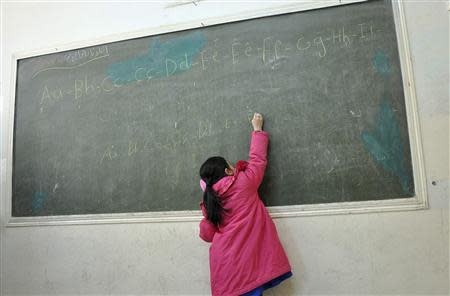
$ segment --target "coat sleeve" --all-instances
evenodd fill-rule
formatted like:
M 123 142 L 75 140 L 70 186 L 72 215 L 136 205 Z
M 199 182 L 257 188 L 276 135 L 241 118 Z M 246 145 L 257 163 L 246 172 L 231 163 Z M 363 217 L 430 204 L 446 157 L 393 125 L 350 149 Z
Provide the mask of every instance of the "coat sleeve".
M 267 149 L 269 141 L 269 136 L 267 132 L 263 131 L 253 131 L 252 133 L 250 146 L 249 159 L 248 164 L 246 168 L 245 173 L 252 184 L 258 188 L 262 181 L 267 163 Z
M 201 221 L 199 226 L 200 228 L 200 235 L 199 233 L 200 238 L 206 242 L 212 242 L 214 236 L 217 231 L 217 229 L 215 225 L 208 220 L 206 218 L 206 210 L 202 202 L 201 201 L 200 206 L 201 210 L 204 217 Z

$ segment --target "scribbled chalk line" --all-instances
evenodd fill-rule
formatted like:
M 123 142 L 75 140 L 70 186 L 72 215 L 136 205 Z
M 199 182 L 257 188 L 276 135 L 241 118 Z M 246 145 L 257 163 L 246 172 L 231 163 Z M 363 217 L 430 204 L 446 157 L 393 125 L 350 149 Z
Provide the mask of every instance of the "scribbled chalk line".
M 82 66 L 95 60 L 102 58 L 109 57 L 109 54 L 101 56 L 92 59 L 80 64 L 75 66 L 65 67 L 54 67 L 43 69 L 35 73 L 32 77 L 33 80 L 38 74 L 39 74 L 45 71 L 54 70 L 63 70 L 74 69 Z

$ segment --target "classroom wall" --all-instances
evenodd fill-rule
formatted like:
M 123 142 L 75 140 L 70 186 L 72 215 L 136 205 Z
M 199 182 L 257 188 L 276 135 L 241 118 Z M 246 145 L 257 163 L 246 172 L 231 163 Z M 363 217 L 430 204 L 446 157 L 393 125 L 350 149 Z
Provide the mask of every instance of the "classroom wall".
M 207 17 L 219 16 L 278 5 L 274 2 L 216 3 L 202 2 L 167 8 L 165 3 L 113 3 L 108 5 L 99 3 L 3 3 L 2 26 L 2 103 L 0 111 L 2 118 L 1 191 L 2 195 L 1 242 L 1 295 L 85 295 L 102 294 L 209 295 L 208 245 L 198 238 L 198 222 L 55 226 L 5 228 L 6 219 L 4 213 L 6 171 L 5 162 L 6 134 L 3 126 L 9 121 L 11 57 L 13 52 L 30 50 L 150 27 Z M 449 171 L 449 51 L 448 6 L 444 1 L 416 2 L 405 2 L 405 9 L 411 48 L 421 124 L 430 210 L 285 218 L 274 220 L 293 267 L 294 277 L 267 295 L 357 294 L 449 294 Z

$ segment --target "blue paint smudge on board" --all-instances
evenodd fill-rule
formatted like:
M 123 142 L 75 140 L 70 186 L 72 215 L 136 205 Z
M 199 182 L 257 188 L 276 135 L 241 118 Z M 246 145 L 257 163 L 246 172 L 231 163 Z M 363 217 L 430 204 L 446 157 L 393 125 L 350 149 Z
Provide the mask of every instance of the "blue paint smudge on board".
M 390 74 L 391 68 L 388 56 L 382 51 L 377 51 L 374 56 L 372 60 L 373 66 L 374 66 L 376 71 L 383 76 L 386 77 Z
M 171 39 L 163 42 L 157 37 L 149 44 L 149 48 L 146 54 L 109 65 L 107 69 L 107 74 L 114 83 L 126 84 L 138 80 L 147 80 L 159 77 L 167 77 L 187 71 L 192 67 L 192 62 L 198 55 L 206 42 L 204 34 L 197 31 L 184 36 Z
M 45 192 L 36 192 L 33 194 L 32 205 L 32 212 L 35 213 L 41 209 L 44 205 L 44 203 L 46 200 L 48 196 L 49 195 Z
M 376 119 L 376 127 L 371 131 L 363 131 L 362 136 L 362 140 L 367 150 L 376 162 L 382 165 L 384 169 L 398 177 L 403 190 L 406 193 L 411 194 L 411 179 L 406 169 L 405 165 L 403 149 L 399 127 L 393 110 L 387 100 L 382 101 L 379 112 Z

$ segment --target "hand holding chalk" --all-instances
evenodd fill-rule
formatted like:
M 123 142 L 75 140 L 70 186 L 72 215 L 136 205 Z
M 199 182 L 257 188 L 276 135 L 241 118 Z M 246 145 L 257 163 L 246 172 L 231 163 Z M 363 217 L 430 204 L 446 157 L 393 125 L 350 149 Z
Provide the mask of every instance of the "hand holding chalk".
M 252 118 L 252 123 L 254 131 L 262 131 L 263 123 L 263 116 L 259 113 L 254 113 L 253 120 Z

